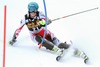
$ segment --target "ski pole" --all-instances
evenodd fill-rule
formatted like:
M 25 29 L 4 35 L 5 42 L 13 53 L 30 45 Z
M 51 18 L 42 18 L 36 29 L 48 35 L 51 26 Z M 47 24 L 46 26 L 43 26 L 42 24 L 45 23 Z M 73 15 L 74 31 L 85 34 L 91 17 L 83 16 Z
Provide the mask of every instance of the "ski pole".
M 50 21 L 55 21 L 61 19 L 72 16 L 83 13 L 94 10 L 98 9 L 98 7 L 94 8 L 86 10 L 80 12 L 74 13 L 66 16 L 60 17 L 52 20 Z

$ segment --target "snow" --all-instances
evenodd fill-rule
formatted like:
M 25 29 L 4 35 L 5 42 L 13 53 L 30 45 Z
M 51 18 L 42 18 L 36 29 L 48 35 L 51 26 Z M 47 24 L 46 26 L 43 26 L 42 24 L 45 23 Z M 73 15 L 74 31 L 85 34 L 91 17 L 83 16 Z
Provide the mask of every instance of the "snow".
M 3 32 L 3 7 L 6 3 L 7 7 L 7 36 L 6 55 L 6 67 L 34 67 L 32 66 L 39 67 L 62 67 L 75 67 L 73 66 L 80 67 L 99 67 L 100 57 L 100 45 L 99 47 L 100 41 L 100 24 L 99 20 L 100 14 L 100 9 L 98 9 L 83 13 L 69 17 L 62 19 L 54 21 L 53 23 L 48 26 L 48 29 L 54 33 L 62 42 L 72 40 L 73 42 L 72 46 L 79 48 L 79 49 L 84 51 L 90 58 L 90 64 L 88 65 L 84 64 L 82 59 L 78 58 L 71 56 L 73 57 L 68 56 L 68 54 L 59 62 L 56 61 L 56 55 L 51 52 L 47 50 L 47 51 L 43 48 L 39 49 L 36 43 L 32 42 L 30 35 L 26 27 L 26 26 L 23 28 L 18 38 L 16 43 L 12 46 L 9 45 L 8 42 L 12 37 L 13 34 L 15 30 L 18 26 L 20 21 L 23 17 L 24 14 L 27 13 L 27 5 L 30 1 L 34 1 L 38 2 L 40 6 L 39 10 L 42 11 L 44 11 L 43 3 L 42 0 L 28 0 L 22 1 L 24 0 L 18 0 L 14 1 L 14 0 L 7 1 L 2 0 L 4 1 L 0 1 L 0 31 Z M 53 19 L 71 14 L 86 10 L 98 7 L 100 7 L 99 3 L 100 1 L 100 0 L 73 0 L 75 1 L 71 0 L 46 0 L 47 13 L 49 18 Z M 2 67 L 3 61 L 2 63 L 3 53 L 3 33 L 0 33 L 0 67 Z

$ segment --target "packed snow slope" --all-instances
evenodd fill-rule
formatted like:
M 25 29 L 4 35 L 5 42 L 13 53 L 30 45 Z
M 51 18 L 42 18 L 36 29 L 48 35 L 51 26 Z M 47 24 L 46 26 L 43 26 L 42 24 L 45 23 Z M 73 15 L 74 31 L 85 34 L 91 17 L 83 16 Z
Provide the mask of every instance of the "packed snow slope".
M 15 46 L 10 46 L 8 43 L 9 39 L 10 41 L 12 37 L 15 30 L 19 27 L 20 21 L 27 12 L 27 4 L 32 1 L 37 1 L 35 2 L 39 3 L 39 10 L 44 12 L 43 1 L 41 0 L 24 0 L 26 1 L 20 0 L 15 0 L 17 1 L 12 0 L 8 1 L 7 0 L 5 1 L 0 1 L 0 32 L 1 30 L 0 37 L 0 67 L 2 67 L 3 61 L 2 63 L 3 57 L 3 18 L 3 8 L 6 3 L 7 7 L 7 35 L 6 54 L 6 67 L 45 67 L 67 67 L 75 67 L 73 66 L 80 67 L 98 67 L 100 66 L 99 61 L 100 63 L 100 18 L 99 20 L 100 14 L 100 9 L 99 9 L 94 10 L 83 13 L 58 20 L 52 22 L 47 28 L 52 32 L 63 42 L 67 41 L 72 40 L 73 42 L 72 46 L 75 47 L 79 48 L 79 49 L 84 51 L 89 56 L 90 60 L 90 64 L 88 65 L 84 64 L 82 59 L 71 56 L 73 57 L 70 57 L 68 56 L 70 52 L 68 53 L 66 53 L 66 55 L 61 61 L 57 62 L 56 59 L 56 55 L 53 53 L 47 50 L 47 51 L 43 48 L 39 49 L 37 45 L 38 44 L 31 41 L 30 35 L 26 26 L 23 28 L 17 39 L 17 42 L 13 45 Z M 47 14 L 49 18 L 53 20 L 54 19 L 60 17 L 61 17 L 75 13 L 86 10 L 98 7 L 99 8 L 100 6 L 99 4 L 100 0 L 96 1 L 96 0 L 59 0 L 46 0 Z

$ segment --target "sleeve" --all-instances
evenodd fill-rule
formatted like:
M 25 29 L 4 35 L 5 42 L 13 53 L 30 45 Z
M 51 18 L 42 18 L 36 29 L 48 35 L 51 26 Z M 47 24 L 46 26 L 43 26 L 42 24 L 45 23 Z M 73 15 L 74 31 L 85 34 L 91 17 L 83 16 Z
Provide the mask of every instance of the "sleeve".
M 25 24 L 25 18 L 20 21 L 20 26 L 15 30 L 12 40 L 16 40 L 18 36 Z
M 44 12 L 40 12 L 39 15 L 41 19 L 46 21 L 46 18 L 44 14 L 42 13 Z M 51 18 L 50 20 L 47 16 L 47 21 L 48 19 L 47 24 L 48 26 L 51 22 L 52 24 Z

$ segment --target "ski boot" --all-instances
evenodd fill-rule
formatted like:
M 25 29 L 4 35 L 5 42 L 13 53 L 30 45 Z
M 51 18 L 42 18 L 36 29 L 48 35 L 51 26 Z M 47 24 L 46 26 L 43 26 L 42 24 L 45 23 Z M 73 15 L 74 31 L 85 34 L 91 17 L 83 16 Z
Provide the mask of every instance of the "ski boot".
M 56 59 L 58 62 L 64 55 L 64 49 L 61 49 L 59 52 L 58 57 L 57 55 Z
M 68 44 L 65 42 L 66 43 L 61 43 L 58 45 L 58 49 L 59 47 L 60 49 L 58 56 L 56 58 L 57 62 L 58 61 L 64 56 L 66 51 L 67 51 L 68 48 L 69 50 L 70 44 Z
M 58 57 L 57 55 L 56 59 L 58 62 L 64 55 L 64 49 L 60 49 L 59 47 L 55 46 L 54 46 L 52 50 L 53 51 L 56 53 L 57 53 Z
M 87 63 L 89 59 L 88 57 L 84 52 L 77 49 L 75 49 L 74 55 L 78 57 L 80 57 L 84 59 L 84 63 Z

